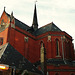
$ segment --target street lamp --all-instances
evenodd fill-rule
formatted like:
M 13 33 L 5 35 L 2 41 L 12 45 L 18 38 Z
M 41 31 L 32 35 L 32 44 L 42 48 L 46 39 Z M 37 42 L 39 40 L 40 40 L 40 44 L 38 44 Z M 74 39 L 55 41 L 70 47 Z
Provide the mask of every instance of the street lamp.
M 0 65 L 0 69 L 3 70 L 8 70 L 9 69 L 9 65 L 1 64 Z

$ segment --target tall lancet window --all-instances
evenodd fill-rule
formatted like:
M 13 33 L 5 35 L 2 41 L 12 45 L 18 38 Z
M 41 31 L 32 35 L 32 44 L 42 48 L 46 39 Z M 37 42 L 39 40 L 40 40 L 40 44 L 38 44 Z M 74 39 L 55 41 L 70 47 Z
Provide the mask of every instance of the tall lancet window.
M 3 43 L 3 38 L 0 38 L 0 45 L 4 44 Z
M 56 39 L 56 56 L 59 56 L 59 41 L 60 40 Z
M 41 53 L 40 51 L 41 55 L 41 63 L 44 62 L 44 44 L 41 40 Z

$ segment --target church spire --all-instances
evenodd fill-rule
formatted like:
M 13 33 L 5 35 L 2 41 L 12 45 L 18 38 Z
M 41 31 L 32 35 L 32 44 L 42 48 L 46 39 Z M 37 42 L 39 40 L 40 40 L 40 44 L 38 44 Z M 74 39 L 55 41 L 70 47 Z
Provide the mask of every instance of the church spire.
M 35 7 L 34 11 L 33 20 L 32 26 L 35 32 L 38 28 L 38 26 L 37 15 L 36 5 L 36 1 L 35 3 Z
M 5 13 L 5 8 L 7 7 L 4 7 L 4 11 Z

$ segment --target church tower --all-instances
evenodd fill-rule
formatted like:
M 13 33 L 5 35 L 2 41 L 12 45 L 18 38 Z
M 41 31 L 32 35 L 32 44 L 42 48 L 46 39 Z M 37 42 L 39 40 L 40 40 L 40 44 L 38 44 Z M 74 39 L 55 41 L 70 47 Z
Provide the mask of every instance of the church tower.
M 38 28 L 38 26 L 37 15 L 36 4 L 35 2 L 34 14 L 33 17 L 32 27 L 34 30 L 35 32 Z

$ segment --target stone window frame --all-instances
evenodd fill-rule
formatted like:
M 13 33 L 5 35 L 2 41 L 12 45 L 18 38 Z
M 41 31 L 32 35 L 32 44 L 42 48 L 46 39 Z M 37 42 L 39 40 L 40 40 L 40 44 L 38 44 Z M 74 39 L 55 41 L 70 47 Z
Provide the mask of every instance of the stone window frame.
M 60 43 L 58 38 L 55 39 L 56 45 L 56 57 L 59 57 L 60 56 L 60 52 L 59 49 L 60 51 L 59 45 L 60 47 Z

